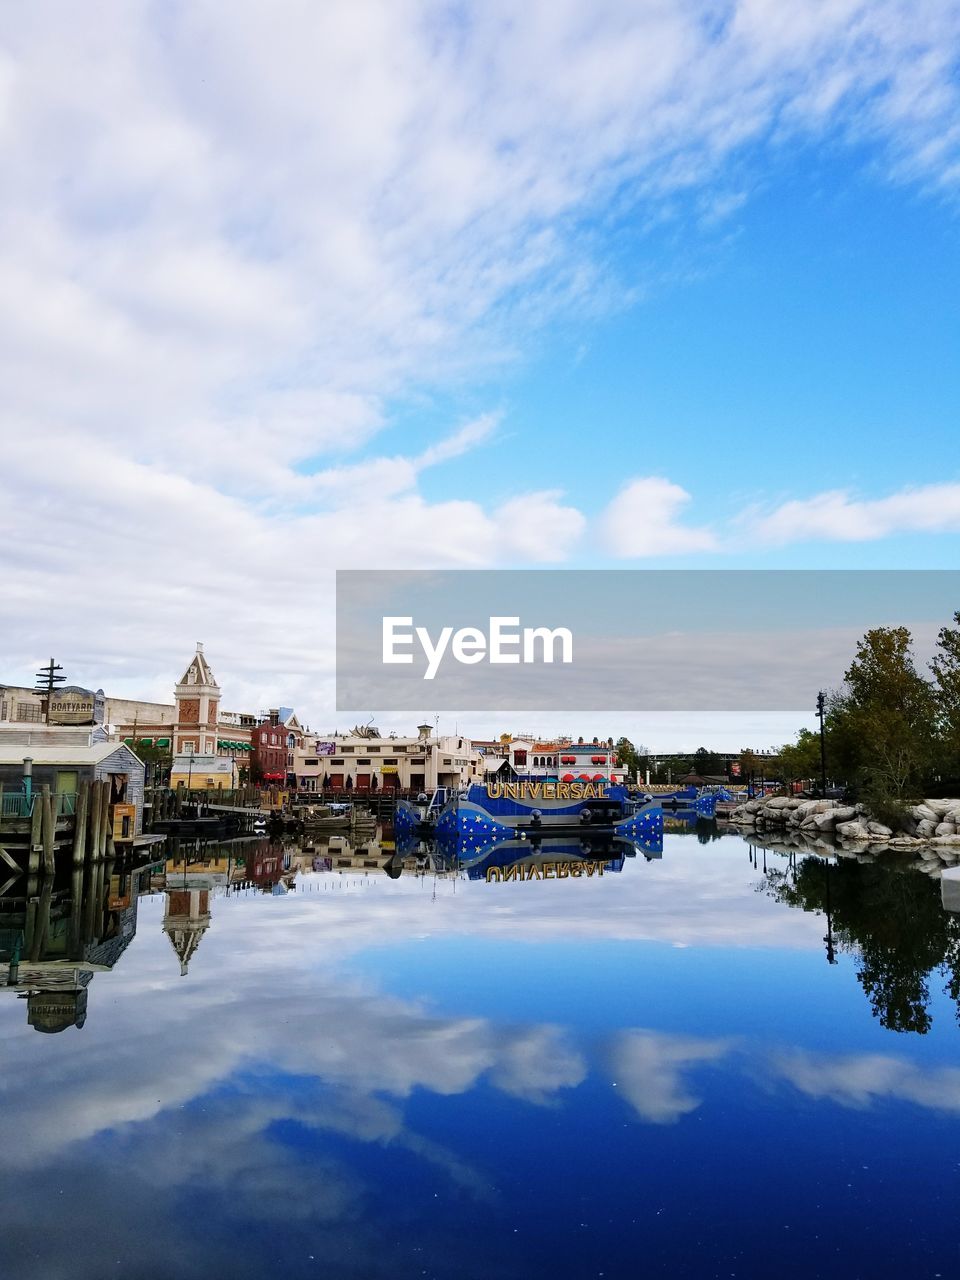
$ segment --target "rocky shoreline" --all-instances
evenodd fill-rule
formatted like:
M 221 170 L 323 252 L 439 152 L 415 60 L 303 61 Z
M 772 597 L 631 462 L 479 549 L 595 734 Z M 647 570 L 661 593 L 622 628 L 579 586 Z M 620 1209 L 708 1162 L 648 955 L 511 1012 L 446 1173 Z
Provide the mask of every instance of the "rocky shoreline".
M 752 832 L 765 847 L 788 851 L 810 847 L 828 851 L 873 855 L 889 850 L 918 856 L 931 870 L 960 862 L 960 799 L 927 799 L 910 807 L 898 830 L 875 820 L 862 804 L 848 805 L 833 800 L 804 800 L 796 797 L 776 796 L 768 799 L 749 801 L 732 812 L 729 820 L 748 834 Z

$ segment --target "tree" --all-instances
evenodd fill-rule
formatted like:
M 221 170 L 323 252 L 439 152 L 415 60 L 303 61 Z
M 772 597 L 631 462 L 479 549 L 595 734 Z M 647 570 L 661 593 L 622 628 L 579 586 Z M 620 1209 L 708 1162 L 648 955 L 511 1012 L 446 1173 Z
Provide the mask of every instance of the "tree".
M 616 756 L 620 766 L 625 770 L 626 774 L 639 780 L 640 772 L 640 754 L 631 741 L 625 737 L 621 737 L 616 744 Z
M 911 634 L 906 627 L 884 628 L 869 630 L 857 646 L 856 656 L 845 674 L 845 690 L 832 699 L 828 715 L 835 758 L 868 801 L 899 804 L 921 790 L 933 759 L 936 701 L 932 685 L 919 674 L 914 663 Z
M 701 776 L 716 775 L 725 772 L 723 762 L 720 756 L 701 746 L 695 752 L 693 762 L 693 771 Z
M 938 638 L 938 651 L 930 665 L 934 676 L 937 707 L 937 730 L 940 741 L 938 755 L 942 773 L 951 778 L 960 778 L 960 612 L 955 612 L 952 619 L 958 626 L 941 628 Z
M 145 781 L 148 786 L 164 786 L 169 780 L 172 763 L 172 755 L 170 747 L 161 747 L 151 742 L 149 743 L 142 739 L 137 739 L 132 745 L 133 751 L 144 764 L 145 768 Z
M 749 748 L 742 748 L 739 756 L 740 778 L 744 781 L 748 780 L 751 776 L 762 775 L 765 767 L 760 757 Z
M 779 751 L 780 771 L 785 782 L 791 782 L 819 778 L 821 766 L 820 739 L 819 733 L 802 727 L 794 743 L 782 746 Z

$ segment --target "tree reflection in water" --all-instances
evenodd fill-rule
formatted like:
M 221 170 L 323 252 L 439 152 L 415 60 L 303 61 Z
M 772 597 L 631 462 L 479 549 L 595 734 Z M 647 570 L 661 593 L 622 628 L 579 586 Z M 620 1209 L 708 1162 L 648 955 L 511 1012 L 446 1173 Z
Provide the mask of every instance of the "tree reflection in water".
M 793 870 L 766 870 L 762 888 L 781 904 L 829 916 L 827 945 L 858 957 L 857 975 L 874 1012 L 884 1027 L 897 1032 L 927 1033 L 931 1026 L 929 978 L 936 972 L 946 979 L 945 991 L 955 1003 L 960 1023 L 960 919 L 942 909 L 938 882 L 914 870 L 844 859 L 834 864 L 812 855 L 802 858 Z

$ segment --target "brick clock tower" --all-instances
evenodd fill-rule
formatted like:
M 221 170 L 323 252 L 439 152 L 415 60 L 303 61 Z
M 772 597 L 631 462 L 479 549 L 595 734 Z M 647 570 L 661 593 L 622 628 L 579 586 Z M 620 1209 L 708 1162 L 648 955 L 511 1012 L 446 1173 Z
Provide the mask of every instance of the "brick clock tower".
M 198 643 L 195 654 L 175 689 L 176 713 L 173 747 L 174 754 L 216 755 L 217 751 L 217 729 L 220 689 L 204 656 L 202 643 Z

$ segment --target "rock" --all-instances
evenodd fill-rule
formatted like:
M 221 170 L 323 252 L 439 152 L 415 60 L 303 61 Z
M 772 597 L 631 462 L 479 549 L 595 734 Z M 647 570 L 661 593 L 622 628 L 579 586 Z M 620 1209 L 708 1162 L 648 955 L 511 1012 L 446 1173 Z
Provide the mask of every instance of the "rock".
M 837 819 L 836 811 L 829 811 L 816 814 L 813 818 L 813 824 L 817 830 L 822 831 L 832 830 L 835 826 Z
M 928 821 L 934 824 L 940 820 L 940 816 L 935 810 L 925 803 L 913 805 L 909 812 L 918 822 Z
M 867 827 L 862 822 L 855 820 L 848 820 L 850 821 L 838 822 L 835 829 L 838 835 L 846 840 L 867 841 L 869 837 L 869 833 Z
M 810 800 L 801 802 L 796 811 L 800 815 L 802 820 L 810 816 L 832 810 L 835 806 L 834 802 L 829 800 Z
M 858 815 L 858 810 L 856 806 L 845 806 L 839 805 L 834 810 L 834 816 L 837 822 L 845 822 L 855 819 Z
M 922 819 L 918 821 L 915 834 L 918 838 L 925 839 L 929 839 L 935 835 L 936 827 L 936 821 L 932 819 Z
M 867 830 L 871 836 L 877 836 L 883 838 L 888 838 L 894 834 L 891 828 L 875 820 L 870 819 L 867 823 Z
M 943 908 L 948 911 L 960 912 L 960 867 L 956 868 L 948 868 L 943 871 L 941 877 L 941 899 Z
M 795 798 L 786 796 L 776 796 L 768 799 L 764 807 L 768 810 L 775 810 L 795 808 L 799 802 Z
M 956 834 L 946 834 L 938 836 L 931 837 L 930 843 L 939 847 L 960 847 L 960 835 Z
M 950 799 L 924 799 L 923 806 L 933 811 L 933 812 L 939 820 L 943 820 L 947 812 L 954 807 L 956 802 Z
M 955 835 L 957 829 L 955 823 L 948 821 L 942 821 L 935 827 L 935 836 Z

